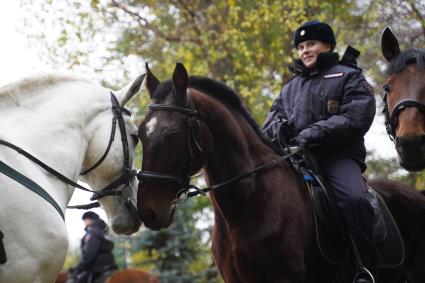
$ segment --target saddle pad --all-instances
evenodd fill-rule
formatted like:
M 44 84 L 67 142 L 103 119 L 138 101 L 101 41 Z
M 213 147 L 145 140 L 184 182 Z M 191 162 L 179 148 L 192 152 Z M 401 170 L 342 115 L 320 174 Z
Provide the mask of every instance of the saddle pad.
M 339 232 L 329 208 L 328 200 L 324 191 L 320 186 L 313 186 L 311 194 L 314 207 L 314 215 L 316 227 L 316 237 L 318 246 L 321 253 L 325 260 L 334 265 L 340 265 L 346 258 L 347 244 L 344 240 L 343 232 Z M 396 224 L 382 197 L 376 193 L 379 206 L 380 219 L 375 226 L 375 240 L 376 244 L 375 247 L 380 256 L 381 260 L 379 268 L 395 268 L 401 265 L 404 260 L 404 245 L 400 233 Z M 377 229 L 377 225 L 382 227 Z

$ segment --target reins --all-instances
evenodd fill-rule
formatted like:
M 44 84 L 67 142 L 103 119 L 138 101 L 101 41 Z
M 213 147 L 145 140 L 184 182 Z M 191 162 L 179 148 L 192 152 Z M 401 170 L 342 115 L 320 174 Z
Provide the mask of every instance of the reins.
M 191 192 L 187 192 L 187 198 L 193 197 L 201 194 L 204 195 L 208 192 L 213 191 L 230 184 L 240 180 L 248 177 L 258 172 L 273 166 L 277 165 L 281 162 L 298 153 L 304 149 L 301 148 L 296 148 L 295 150 L 285 155 L 267 162 L 253 169 L 253 170 L 238 176 L 229 179 L 225 181 L 218 184 L 206 187 L 202 189 L 194 185 L 190 185 L 189 189 L 192 188 L 195 190 Z M 179 191 L 183 194 L 186 192 Z
M 190 183 L 191 178 L 190 174 L 191 168 L 191 160 L 195 154 L 194 149 L 202 153 L 202 148 L 199 141 L 200 131 L 200 124 L 199 117 L 191 98 L 190 90 L 188 88 L 187 93 L 189 107 L 174 105 L 153 104 L 149 105 L 149 110 L 160 111 L 164 111 L 177 112 L 188 116 L 188 140 L 188 149 L 190 157 L 188 162 L 187 171 L 183 176 L 172 175 L 159 172 L 145 171 L 142 170 L 137 173 L 137 177 L 140 182 L 163 183 L 176 183 L 181 189 L 177 192 L 176 197 L 172 202 L 175 204 L 184 202 L 189 198 L 199 195 L 206 195 L 207 192 L 214 191 L 225 186 L 233 183 L 250 176 L 269 167 L 274 166 L 296 154 L 302 150 L 302 148 L 298 148 L 285 155 L 265 163 L 246 173 L 229 179 L 218 184 L 202 188 L 199 187 Z
M 122 195 L 124 190 L 125 195 L 131 197 L 131 192 L 128 192 L 129 188 L 130 179 L 136 176 L 137 171 L 131 168 L 128 142 L 123 114 L 132 115 L 128 110 L 120 106 L 118 100 L 114 94 L 110 91 L 113 115 L 111 134 L 107 148 L 101 158 L 87 170 L 83 171 L 80 175 L 84 175 L 93 170 L 102 163 L 108 154 L 115 137 L 117 122 L 120 131 L 124 157 L 123 173 L 100 191 L 95 191 L 87 188 L 77 183 L 65 176 L 25 150 L 5 140 L 0 139 L 0 144 L 9 147 L 38 165 L 47 172 L 67 184 L 81 190 L 93 193 L 91 200 L 97 200 L 106 196 L 118 196 Z M 48 201 L 61 215 L 64 219 L 63 213 L 60 209 L 58 204 L 54 201 L 46 191 L 33 181 L 2 162 L 5 166 L 0 167 L 2 173 L 17 181 L 38 194 Z M 101 206 L 98 202 L 83 205 L 67 206 L 67 208 L 88 209 Z M 116 188 L 121 185 L 124 185 L 119 189 Z
M 74 187 L 88 192 L 95 193 L 97 193 L 96 192 L 78 184 L 62 174 L 57 171 L 40 160 L 33 155 L 21 148 L 17 146 L 2 139 L 0 139 L 0 144 L 1 144 L 10 148 L 16 151 L 38 165 L 46 171 L 52 175 L 56 177 L 63 182 L 73 186 Z

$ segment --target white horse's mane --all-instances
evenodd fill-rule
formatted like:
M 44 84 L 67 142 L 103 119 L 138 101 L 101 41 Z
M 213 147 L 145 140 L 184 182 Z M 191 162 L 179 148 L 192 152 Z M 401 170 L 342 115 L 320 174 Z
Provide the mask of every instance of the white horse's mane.
M 60 83 L 67 82 L 79 81 L 88 83 L 92 83 L 91 81 L 85 78 L 74 75 L 60 74 L 40 74 L 29 77 L 23 79 L 12 83 L 7 84 L 1 87 L 0 88 L 0 96 L 8 96 L 16 94 L 29 93 L 48 87 L 54 86 Z

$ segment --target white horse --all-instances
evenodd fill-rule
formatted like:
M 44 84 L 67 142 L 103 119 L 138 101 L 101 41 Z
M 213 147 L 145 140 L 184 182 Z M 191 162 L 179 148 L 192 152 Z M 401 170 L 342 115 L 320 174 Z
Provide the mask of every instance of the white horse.
M 26 79 L 0 88 L 0 140 L 7 142 L 0 145 L 0 163 L 7 170 L 0 171 L 0 230 L 4 235 L 3 241 L 7 256 L 7 261 L 0 265 L 0 283 L 42 283 L 53 282 L 63 265 L 68 247 L 68 238 L 64 220 L 61 216 L 70 200 L 74 190 L 72 183 L 79 179 L 85 182 L 95 191 L 100 191 L 107 186 L 110 194 L 118 194 L 122 184 L 127 183 L 126 192 L 121 196 L 105 194 L 96 195 L 107 215 L 109 224 L 115 233 L 128 234 L 136 232 L 140 226 L 140 221 L 131 205 L 137 189 L 134 175 L 128 174 L 132 168 L 134 148 L 137 142 L 137 129 L 123 105 L 140 90 L 144 75 L 139 77 L 125 88 L 112 94 L 110 90 L 88 80 L 71 76 L 45 75 Z M 71 181 L 67 184 L 54 175 L 32 160 L 15 146 L 24 150 Z M 39 186 L 48 194 L 44 198 L 30 189 Z M 114 96 L 119 104 L 113 106 Z M 82 176 L 81 172 L 90 171 Z

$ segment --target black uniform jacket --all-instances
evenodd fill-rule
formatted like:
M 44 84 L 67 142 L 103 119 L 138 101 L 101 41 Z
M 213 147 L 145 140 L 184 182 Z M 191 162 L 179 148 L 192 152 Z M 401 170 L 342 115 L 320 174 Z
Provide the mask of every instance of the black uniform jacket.
M 96 272 L 102 272 L 109 269 L 116 267 L 115 261 L 112 252 L 114 244 L 109 238 L 105 236 L 105 231 L 106 226 L 103 222 L 99 221 L 95 221 L 93 224 L 86 227 L 86 233 L 81 241 L 82 258 L 79 264 L 76 268 L 79 272 L 83 271 Z
M 288 82 L 284 86 L 280 94 L 274 102 L 266 119 L 263 130 L 267 133 L 268 129 L 272 128 L 274 123 L 278 123 L 283 120 L 287 120 L 297 134 L 302 133 L 303 137 L 306 137 L 310 144 L 319 144 L 311 150 L 318 156 L 336 155 L 348 157 L 356 160 L 364 171 L 365 167 L 364 161 L 366 153 L 363 137 L 370 127 L 376 111 L 375 99 L 373 95 L 373 90 L 364 77 L 361 70 L 354 64 L 341 62 L 337 53 L 320 53 L 317 60 L 317 68 L 312 70 L 306 68 L 300 60 L 296 60 L 291 69 L 296 75 Z

